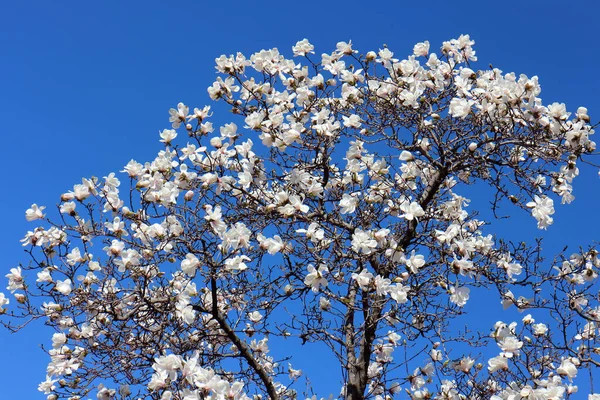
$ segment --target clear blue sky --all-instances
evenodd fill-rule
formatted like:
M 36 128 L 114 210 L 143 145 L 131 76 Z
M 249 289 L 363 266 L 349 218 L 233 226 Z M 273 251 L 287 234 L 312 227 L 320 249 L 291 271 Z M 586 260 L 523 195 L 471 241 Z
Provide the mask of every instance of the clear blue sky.
M 428 39 L 436 52 L 442 42 L 468 32 L 475 41 L 481 67 L 491 63 L 502 70 L 540 76 L 544 102 L 564 101 L 570 111 L 586 105 L 594 123 L 600 118 L 600 80 L 598 76 L 600 53 L 598 26 L 599 5 L 593 1 L 475 1 L 471 2 L 425 1 L 220 1 L 109 1 L 4 1 L 0 7 L 0 117 L 3 122 L 1 168 L 5 175 L 0 198 L 0 210 L 4 227 L 0 232 L 2 254 L 0 261 L 1 289 L 7 284 L 3 276 L 20 261 L 27 261 L 19 241 L 31 226 L 26 223 L 23 212 L 34 202 L 52 208 L 59 196 L 83 177 L 102 176 L 121 169 L 132 157 L 141 162 L 151 159 L 159 148 L 157 131 L 168 127 L 168 109 L 181 101 L 196 107 L 209 103 L 206 89 L 214 79 L 214 59 L 224 53 L 243 52 L 249 54 L 260 49 L 276 47 L 291 57 L 291 45 L 306 37 L 315 45 L 317 54 L 334 50 L 336 42 L 351 40 L 360 52 L 380 49 L 385 42 L 400 58 L 409 55 L 415 43 Z M 0 329 L 0 399 L 42 399 L 46 396 L 36 391 L 38 383 L 44 379 L 47 357 L 39 348 L 40 343 L 50 344 L 50 335 L 37 324 L 14 336 Z M 585 245 L 600 239 L 597 207 L 600 181 L 594 171 L 582 168 L 582 176 L 575 183 L 576 201 L 569 207 L 557 207 L 556 222 L 548 232 L 550 246 Z M 533 219 L 523 214 L 513 221 L 515 229 L 536 227 Z

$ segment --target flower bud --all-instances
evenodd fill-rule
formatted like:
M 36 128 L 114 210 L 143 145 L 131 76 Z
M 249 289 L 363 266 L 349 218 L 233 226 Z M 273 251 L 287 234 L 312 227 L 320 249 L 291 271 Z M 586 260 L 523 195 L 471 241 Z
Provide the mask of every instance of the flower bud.
M 210 143 L 212 147 L 218 148 L 222 147 L 222 143 L 220 138 L 218 137 L 214 137 L 210 139 Z
M 74 194 L 72 193 L 65 193 L 61 195 L 61 200 L 64 201 L 70 201 L 74 199 Z
M 577 110 L 576 115 L 578 119 L 583 121 L 586 122 L 590 122 L 590 117 L 589 117 L 587 108 L 583 107 L 579 107 Z
M 290 295 L 294 292 L 294 288 L 290 285 L 289 284 L 284 287 L 284 293 L 289 296 Z

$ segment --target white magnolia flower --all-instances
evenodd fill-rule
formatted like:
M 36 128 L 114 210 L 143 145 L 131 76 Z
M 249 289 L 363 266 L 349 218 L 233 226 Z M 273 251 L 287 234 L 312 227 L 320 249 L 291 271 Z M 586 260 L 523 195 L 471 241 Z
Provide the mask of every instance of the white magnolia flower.
M 374 282 L 377 295 L 384 296 L 382 295 L 388 294 L 390 290 L 391 280 L 387 278 L 383 278 L 381 275 L 377 275 L 375 278 Z
M 328 268 L 322 263 L 317 270 L 313 265 L 308 265 L 307 269 L 309 273 L 306 276 L 304 281 L 305 285 L 310 286 L 313 292 L 318 292 L 321 286 L 326 287 L 328 283 L 324 275 L 329 272 Z
M 426 263 L 423 255 L 417 254 L 419 255 L 416 255 L 414 249 L 411 254 L 410 258 L 406 259 L 406 264 L 410 271 L 414 274 L 416 274 L 420 268 L 422 268 Z
M 542 323 L 532 324 L 533 332 L 533 334 L 536 336 L 541 336 L 545 335 L 548 331 L 548 327 L 544 324 Z
M 348 117 L 344 116 L 342 117 L 343 121 L 343 125 L 346 127 L 360 128 L 361 124 L 361 120 L 359 116 L 354 114 L 353 114 Z
M 325 234 L 324 230 L 320 227 L 318 223 L 312 222 L 308 227 L 307 229 L 299 229 L 295 231 L 298 233 L 304 233 L 307 237 L 309 239 L 314 243 L 318 243 L 320 241 L 324 239 L 324 234 Z
M 499 370 L 507 370 L 508 368 L 508 358 L 502 355 L 499 355 L 488 360 L 488 369 L 490 373 L 493 373 Z
M 423 216 L 425 213 L 421 206 L 415 201 L 408 203 L 407 201 L 400 204 L 400 210 L 405 213 L 399 216 L 411 221 L 419 217 Z
M 38 391 L 42 392 L 47 395 L 52 393 L 52 391 L 57 387 L 53 384 L 58 381 L 58 379 L 54 379 L 53 380 L 51 376 L 46 376 L 46 380 L 40 383 L 38 387 Z
M 514 356 L 519 354 L 519 350 L 523 347 L 523 342 L 519 340 L 516 336 L 511 336 L 506 337 L 498 342 L 498 346 L 502 349 L 503 353 L 501 354 L 508 358 L 512 358 Z
M 533 201 L 526 204 L 527 207 L 532 208 L 532 214 L 538 222 L 538 228 L 543 229 L 547 229 L 547 227 L 553 223 L 553 219 L 551 216 L 555 211 L 553 205 L 553 200 L 545 195 L 540 197 L 535 194 Z
M 377 241 L 371 237 L 370 232 L 365 232 L 360 229 L 356 229 L 352 236 L 352 249 L 358 253 L 371 254 L 373 250 L 377 247 Z
M 177 109 L 171 108 L 169 111 L 170 117 L 168 122 L 172 122 L 172 127 L 175 129 L 179 128 L 181 124 L 186 122 L 186 119 L 189 112 L 189 107 L 180 102 L 177 106 Z
M 288 375 L 291 380 L 295 380 L 299 378 L 302 374 L 302 370 L 298 369 L 293 369 L 291 364 L 289 362 L 288 364 L 289 373 Z
M 413 154 L 408 151 L 404 150 L 403 150 L 400 155 L 399 158 L 401 161 L 411 161 L 415 160 L 415 158 Z
M 161 373 L 165 373 L 167 378 L 173 381 L 177 379 L 177 370 L 182 368 L 183 365 L 181 357 L 173 354 L 168 355 L 155 358 L 155 362 L 152 366 L 157 372 Z
M 70 294 L 72 290 L 72 281 L 69 279 L 67 279 L 63 281 L 59 280 L 56 283 L 55 290 L 66 296 Z
M 374 275 L 366 269 L 364 269 L 359 273 L 361 274 L 353 273 L 352 275 L 352 279 L 356 281 L 361 289 L 365 291 L 368 290 L 371 283 L 374 277 Z
M 340 209 L 340 213 L 343 214 L 350 214 L 354 213 L 357 205 L 358 205 L 358 201 L 357 196 L 355 196 L 345 193 L 339 203 L 341 208 Z
M 396 301 L 397 303 L 402 304 L 407 303 L 408 299 L 409 288 L 402 285 L 402 284 L 398 283 L 394 285 L 391 285 L 389 288 L 390 297 Z
M 165 143 L 167 145 L 171 143 L 177 136 L 177 132 L 173 129 L 164 129 L 164 130 L 160 132 L 161 142 Z
M 238 272 L 239 271 L 243 271 L 247 269 L 248 267 L 245 262 L 247 261 L 251 261 L 252 260 L 248 257 L 244 255 L 239 255 L 241 256 L 236 256 L 232 258 L 225 260 L 225 266 L 228 271 Z
M 475 360 L 467 356 L 461 359 L 453 365 L 454 369 L 458 371 L 462 371 L 463 372 L 468 373 L 473 366 L 475 362 Z
M 319 308 L 324 311 L 328 311 L 330 308 L 331 307 L 330 302 L 326 297 L 320 297 L 319 300 Z
M 561 375 L 566 376 L 570 379 L 572 379 L 576 377 L 578 371 L 576 366 L 579 364 L 579 360 L 571 358 L 566 358 L 562 360 L 560 365 L 556 370 L 557 373 Z
M 8 278 L 8 284 L 7 289 L 13 293 L 17 290 L 24 289 L 24 284 L 21 267 L 11 268 L 9 273 L 4 277 Z
M 5 294 L 1 292 L 0 293 L 0 314 L 4 313 L 5 311 L 4 306 L 9 304 L 10 302 L 8 298 L 6 298 Z
M 303 39 L 303 40 L 297 42 L 295 46 L 292 47 L 293 54 L 296 56 L 305 56 L 308 54 L 314 54 L 314 47 L 307 39 Z
M 199 259 L 194 255 L 190 253 L 188 253 L 185 258 L 181 263 L 181 268 L 183 272 L 190 276 L 193 276 L 200 263 Z
M 416 44 L 413 49 L 413 54 L 418 57 L 420 56 L 427 57 L 429 52 L 430 46 L 429 40 L 424 42 L 421 42 Z
M 469 299 L 470 293 L 470 289 L 466 287 L 458 287 L 450 286 L 449 290 L 450 292 L 450 301 L 462 308 L 466 304 Z
M 464 118 L 470 113 L 473 102 L 463 98 L 453 98 L 450 103 L 449 113 L 452 117 L 459 118 Z
M 261 321 L 263 319 L 263 315 L 258 311 L 254 311 L 250 313 L 248 313 L 248 317 L 253 323 L 257 323 Z
M 66 342 L 67 340 L 65 333 L 54 333 L 52 337 L 52 347 L 55 349 L 62 347 Z
M 275 235 L 275 236 L 271 238 L 267 238 L 261 234 L 257 234 L 257 240 L 259 241 L 261 249 L 266 250 L 269 254 L 273 255 L 281 251 L 285 246 L 285 244 L 279 235 Z
M 37 204 L 32 204 L 30 208 L 26 210 L 26 220 L 29 221 L 33 221 L 39 219 L 43 219 L 44 217 L 43 211 L 45 208 L 45 206 L 38 207 Z

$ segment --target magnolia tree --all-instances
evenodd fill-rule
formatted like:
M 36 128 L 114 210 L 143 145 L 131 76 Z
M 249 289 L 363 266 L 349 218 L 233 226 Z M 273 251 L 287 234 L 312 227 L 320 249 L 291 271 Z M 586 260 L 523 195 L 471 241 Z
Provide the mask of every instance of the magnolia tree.
M 531 213 L 541 230 L 553 223 L 554 201 L 572 202 L 572 182 L 595 149 L 586 108 L 570 114 L 563 103 L 542 104 L 538 79 L 494 69 L 472 70 L 476 58 L 469 35 L 443 43 L 439 53 L 430 52 L 429 42 L 416 44 L 411 55 L 401 61 L 387 48 L 360 54 L 349 43 L 339 42 L 334 52 L 316 58 L 313 46 L 305 39 L 292 46 L 293 58 L 286 58 L 273 48 L 246 57 L 241 53 L 216 59 L 217 80 L 207 89 L 211 100 L 233 113 L 221 126 L 213 126 L 211 106 L 191 109 L 182 103 L 169 111 L 172 127 L 159 133 L 162 147 L 152 162 L 129 161 L 120 175 L 86 179 L 62 195 L 55 212 L 33 203 L 25 218 L 38 224 L 22 240 L 30 261 L 10 270 L 7 289 L 13 296 L 0 295 L 4 325 L 15 330 L 39 318 L 56 331 L 45 347 L 49 357 L 46 379 L 38 388 L 51 399 L 80 399 L 91 395 L 101 399 L 293 399 L 315 396 L 309 376 L 325 373 L 318 365 L 321 357 L 337 360 L 342 373 L 328 371 L 336 396 L 346 399 L 564 399 L 576 392 L 583 379 L 589 399 L 595 399 L 592 377 L 600 372 L 598 252 L 592 248 L 544 260 L 539 241 L 528 244 L 493 235 L 482 215 L 491 221 L 498 212 Z M 489 327 L 462 316 L 478 298 L 500 311 Z M 320 349 L 302 373 L 295 359 L 312 346 Z M 465 196 L 479 186 L 478 197 L 488 197 L 478 215 Z

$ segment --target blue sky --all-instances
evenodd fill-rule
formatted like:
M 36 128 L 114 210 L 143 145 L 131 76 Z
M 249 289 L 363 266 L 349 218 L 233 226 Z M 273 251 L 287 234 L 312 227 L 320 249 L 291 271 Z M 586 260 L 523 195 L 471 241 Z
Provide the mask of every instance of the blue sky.
M 84 177 L 101 176 L 121 169 L 131 158 L 146 162 L 160 149 L 157 131 L 169 127 L 167 110 L 180 102 L 199 107 L 209 102 L 206 89 L 214 79 L 214 58 L 239 51 L 249 54 L 260 49 L 276 47 L 291 57 L 291 45 L 306 37 L 315 45 L 317 54 L 334 50 L 336 42 L 351 40 L 360 52 L 380 49 L 384 43 L 401 58 L 411 53 L 413 44 L 428 39 L 435 50 L 445 41 L 468 32 L 475 41 L 481 68 L 491 63 L 497 68 L 540 77 L 544 102 L 564 101 L 571 112 L 582 105 L 587 107 L 594 123 L 600 115 L 598 65 L 600 61 L 597 22 L 600 6 L 591 1 L 505 1 L 501 2 L 391 1 L 307 1 L 298 2 L 260 1 L 236 2 L 149 1 L 55 2 L 44 1 L 4 2 L 0 7 L 0 118 L 3 122 L 3 148 L 0 166 L 5 175 L 0 206 L 4 229 L 0 230 L 1 247 L 0 272 L 1 278 L 20 261 L 27 261 L 19 241 L 30 227 L 25 221 L 24 212 L 33 202 L 52 207 L 61 195 Z M 35 325 L 14 336 L 0 329 L 0 398 L 42 399 L 36 385 L 44 378 L 47 358 L 38 345 L 51 342 L 42 325 Z M 600 180 L 593 169 L 582 168 L 582 175 L 575 183 L 576 201 L 569 207 L 557 206 L 556 222 L 547 233 L 550 247 L 587 245 L 598 239 Z M 535 220 L 520 213 L 506 229 L 535 232 Z

